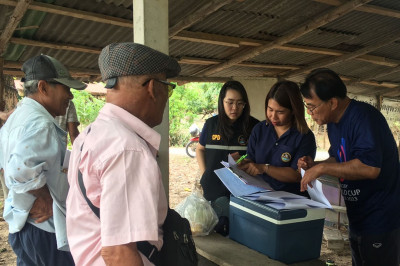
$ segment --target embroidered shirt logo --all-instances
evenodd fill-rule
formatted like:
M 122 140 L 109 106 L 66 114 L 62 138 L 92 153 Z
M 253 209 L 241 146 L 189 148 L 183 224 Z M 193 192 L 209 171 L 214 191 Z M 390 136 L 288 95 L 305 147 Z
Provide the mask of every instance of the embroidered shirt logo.
M 287 152 L 283 153 L 281 156 L 281 160 L 284 162 L 290 162 L 291 160 L 291 154 Z
M 238 137 L 238 141 L 239 145 L 246 146 L 247 145 L 247 141 L 244 137 L 243 135 L 242 135 Z
M 212 136 L 212 140 L 220 140 L 221 138 L 221 136 L 217 134 L 213 134 Z

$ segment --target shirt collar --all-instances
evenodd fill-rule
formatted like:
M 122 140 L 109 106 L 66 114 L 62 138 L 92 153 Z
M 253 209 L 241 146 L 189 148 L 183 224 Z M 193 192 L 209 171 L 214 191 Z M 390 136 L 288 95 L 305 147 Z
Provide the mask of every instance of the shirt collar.
M 27 97 L 24 97 L 20 102 L 17 107 L 20 106 L 25 105 L 23 104 L 29 105 L 36 109 L 38 111 L 42 113 L 43 113 L 44 116 L 47 116 L 47 118 L 53 121 L 54 121 L 55 124 L 57 124 L 55 121 L 54 117 L 46 110 L 44 106 L 35 100 L 31 98 Z
M 161 139 L 161 135 L 142 121 L 135 116 L 118 106 L 110 103 L 106 103 L 99 113 L 99 116 L 102 115 L 109 117 L 113 117 L 120 121 L 151 145 L 155 149 L 158 151 L 159 149 Z

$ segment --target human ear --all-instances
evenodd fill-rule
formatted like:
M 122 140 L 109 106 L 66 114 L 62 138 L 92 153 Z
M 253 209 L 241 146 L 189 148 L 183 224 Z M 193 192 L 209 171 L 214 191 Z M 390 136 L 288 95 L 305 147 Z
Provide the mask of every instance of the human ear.
M 332 98 L 330 99 L 331 103 L 331 110 L 333 110 L 337 109 L 338 105 L 338 99 L 336 98 Z
M 151 99 L 155 102 L 156 102 L 156 96 L 154 84 L 154 80 L 150 80 L 147 85 L 146 88 Z
M 42 80 L 41 79 L 38 83 L 38 92 L 41 94 L 47 95 L 48 91 L 47 92 L 47 87 L 48 83 L 46 81 Z

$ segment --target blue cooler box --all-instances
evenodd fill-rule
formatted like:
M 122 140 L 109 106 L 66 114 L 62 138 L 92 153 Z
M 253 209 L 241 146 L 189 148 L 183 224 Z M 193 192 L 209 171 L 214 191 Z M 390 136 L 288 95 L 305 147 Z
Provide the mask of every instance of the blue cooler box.
M 325 215 L 325 209 L 316 208 L 310 209 L 284 210 L 278 210 L 258 202 L 238 197 L 231 196 L 230 201 L 230 224 L 229 237 L 234 240 L 248 247 L 264 254 L 271 258 L 288 264 L 308 260 L 319 258 L 321 246 Z

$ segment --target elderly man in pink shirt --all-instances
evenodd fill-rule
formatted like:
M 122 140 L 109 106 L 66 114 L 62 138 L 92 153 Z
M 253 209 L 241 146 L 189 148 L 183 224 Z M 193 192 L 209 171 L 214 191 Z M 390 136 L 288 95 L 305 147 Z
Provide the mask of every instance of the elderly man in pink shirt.
M 179 75 L 180 67 L 176 60 L 146 46 L 134 43 L 115 43 L 103 48 L 99 58 L 99 68 L 108 89 L 105 106 L 101 110 L 97 118 L 75 141 L 71 156 L 68 173 L 70 188 L 67 200 L 67 231 L 69 243 L 74 260 L 77 265 L 154 265 L 138 248 L 137 242 L 147 241 L 160 250 L 163 244 L 162 225 L 165 219 L 168 208 L 160 171 L 156 161 L 156 156 L 160 141 L 160 135 L 151 128 L 161 123 L 166 102 L 176 86 L 165 79 Z M 80 187 L 78 175 L 80 173 L 82 182 Z M 100 212 L 100 220 L 96 215 L 96 211 Z

